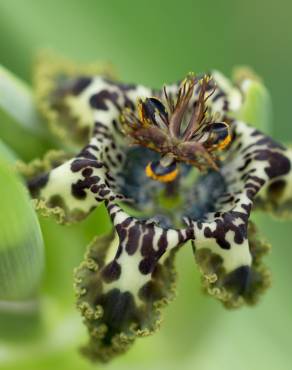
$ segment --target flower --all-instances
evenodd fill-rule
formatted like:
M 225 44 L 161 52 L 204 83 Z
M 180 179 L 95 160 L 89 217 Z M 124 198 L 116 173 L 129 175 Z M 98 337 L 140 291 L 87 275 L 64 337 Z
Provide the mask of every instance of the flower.
M 206 292 L 217 298 L 227 307 L 235 307 L 256 302 L 260 293 L 269 286 L 270 276 L 261 259 L 269 247 L 258 235 L 255 225 L 250 220 L 250 212 L 256 208 L 270 210 L 279 215 L 287 213 L 291 207 L 291 152 L 260 131 L 236 118 L 245 101 L 246 78 L 235 87 L 218 72 L 199 76 L 189 75 L 181 82 L 156 90 L 139 85 L 120 83 L 108 76 L 101 76 L 92 71 L 50 62 L 39 66 L 37 73 L 37 96 L 40 108 L 54 130 L 64 141 L 84 145 L 78 154 L 51 152 L 41 161 L 35 161 L 23 170 L 27 178 L 28 187 L 38 209 L 47 215 L 54 214 L 61 223 L 75 222 L 84 218 L 101 203 L 105 204 L 114 226 L 112 233 L 94 239 L 89 246 L 85 259 L 74 273 L 78 308 L 82 314 L 90 336 L 89 344 L 82 351 L 92 359 L 106 361 L 129 348 L 137 337 L 149 335 L 158 328 L 161 320 L 161 309 L 174 297 L 176 276 L 174 261 L 177 250 L 192 243 L 195 259 L 202 274 L 203 286 Z

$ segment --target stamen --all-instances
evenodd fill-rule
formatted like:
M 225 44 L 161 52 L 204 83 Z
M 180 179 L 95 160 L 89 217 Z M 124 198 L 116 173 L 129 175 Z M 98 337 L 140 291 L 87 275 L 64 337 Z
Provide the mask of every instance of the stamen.
M 199 95 L 197 103 L 192 113 L 191 118 L 183 136 L 184 140 L 188 140 L 197 131 L 202 127 L 202 125 L 207 123 L 206 120 L 206 116 L 207 110 L 206 103 L 208 99 L 212 96 L 216 89 L 216 84 L 211 92 L 206 98 L 205 95 L 208 85 L 208 84 L 211 79 L 209 76 L 204 76 L 204 78 L 199 81 L 199 82 L 201 86 Z
M 186 78 L 182 83 L 180 89 L 179 89 L 176 103 L 169 121 L 169 130 L 172 135 L 176 137 L 180 136 L 181 132 L 181 127 L 183 122 L 183 118 L 185 114 L 189 102 L 193 94 L 194 89 L 196 82 L 194 78 L 190 79 L 191 78 Z
M 161 154 L 163 158 L 158 162 L 149 163 L 145 170 L 147 175 L 153 179 L 164 182 L 171 182 L 176 178 L 178 171 L 174 162 L 183 162 L 195 166 L 202 171 L 211 168 L 218 171 L 220 159 L 217 151 L 222 150 L 231 142 L 232 138 L 228 122 L 220 122 L 221 114 L 211 113 L 207 102 L 214 93 L 217 87 L 210 75 L 204 75 L 200 80 L 193 75 L 189 75 L 182 81 L 175 97 L 167 92 L 165 86 L 161 97 L 152 97 L 140 99 L 137 106 L 137 112 L 125 110 L 121 114 L 121 123 L 125 133 L 132 137 L 132 142 L 148 148 Z M 166 158 L 171 158 L 169 163 L 165 164 Z

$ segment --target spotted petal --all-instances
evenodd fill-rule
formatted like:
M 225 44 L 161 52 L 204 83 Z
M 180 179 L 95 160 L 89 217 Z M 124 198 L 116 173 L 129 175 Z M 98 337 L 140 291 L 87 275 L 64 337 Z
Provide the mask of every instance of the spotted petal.
M 93 360 L 107 361 L 113 357 L 127 350 L 137 337 L 142 337 L 152 334 L 159 326 L 161 321 L 160 310 L 165 305 L 175 296 L 175 282 L 174 257 L 178 247 L 187 238 L 178 231 L 174 230 L 163 230 L 152 222 L 140 221 L 128 215 L 119 207 L 112 203 L 108 203 L 108 208 L 117 232 L 105 237 L 96 238 L 89 247 L 85 260 L 76 271 L 76 284 L 78 300 L 77 305 L 83 316 L 90 335 L 90 342 L 82 351 Z
M 258 203 L 256 197 L 281 179 L 291 177 L 291 160 L 288 151 L 269 137 L 242 122 L 235 122 L 234 127 L 234 140 L 220 171 L 221 175 L 221 180 L 225 182 L 226 191 L 219 196 L 214 207 L 215 211 L 205 215 L 204 220 L 197 221 L 189 219 L 188 221 L 193 229 L 195 237 L 194 242 L 196 258 L 204 274 L 214 273 L 208 284 L 208 291 L 220 299 L 228 306 L 237 306 L 245 302 L 249 304 L 255 300 L 258 290 L 251 291 L 256 284 L 255 280 L 262 279 L 257 283 L 263 286 L 267 285 L 267 274 L 255 274 L 253 250 L 262 250 L 261 246 L 255 245 L 253 235 L 250 236 L 248 227 L 250 214 L 254 202 Z M 288 182 L 284 191 L 291 196 Z M 286 198 L 278 198 L 279 204 Z M 214 289 L 210 290 L 210 286 L 216 287 L 216 294 Z
M 93 76 L 97 76 L 101 75 L 111 77 L 114 75 L 111 66 L 99 63 L 94 63 L 79 65 L 56 55 L 51 52 L 45 51 L 38 55 L 35 67 L 34 81 L 37 106 L 41 113 L 45 117 L 52 132 L 64 142 L 73 143 L 78 145 L 87 143 L 92 126 L 93 121 L 92 112 L 88 103 L 86 94 L 81 94 L 94 80 Z
M 228 273 L 224 267 L 224 259 L 218 254 L 212 251 L 208 248 L 201 248 L 196 250 L 194 242 L 193 247 L 196 261 L 202 274 L 202 285 L 206 293 L 218 299 L 228 308 L 236 308 L 245 303 L 252 305 L 258 301 L 259 297 L 270 285 L 270 272 L 262 262 L 262 257 L 270 251 L 270 245 L 260 237 L 258 236 L 256 228 L 254 224 L 249 221 L 248 232 L 249 251 L 252 259 L 251 265 L 242 265 Z
M 50 213 L 56 215 L 60 223 L 68 223 L 80 220 L 85 217 L 102 201 L 106 199 L 124 199 L 124 196 L 117 191 L 117 185 L 119 181 L 118 171 L 124 159 L 124 156 L 112 139 L 111 134 L 104 132 L 100 135 L 96 132 L 96 137 L 76 156 L 68 160 L 71 154 L 50 154 L 43 159 L 35 161 L 29 165 L 27 169 L 22 165 L 22 172 L 26 175 L 28 183 L 28 187 L 33 198 L 36 199 L 36 207 L 46 214 Z M 107 153 L 106 148 L 111 149 L 111 153 Z M 105 126 L 103 130 L 108 131 Z
M 28 185 L 33 198 L 37 199 L 37 207 L 45 212 L 59 215 L 59 221 L 67 223 L 85 218 L 102 200 L 125 199 L 119 192 L 119 188 L 123 186 L 120 174 L 122 166 L 125 160 L 125 148 L 129 145 L 121 131 L 119 123 L 119 116 L 123 107 L 133 107 L 137 97 L 141 97 L 151 94 L 151 90 L 141 86 L 122 84 L 108 80 L 106 71 L 103 71 L 103 76 L 96 75 L 98 69 L 94 67 L 78 67 L 62 60 L 52 63 L 52 57 L 48 56 L 51 64 L 41 62 L 36 72 L 37 95 L 41 111 L 48 120 L 55 133 L 66 142 L 67 138 L 76 143 L 87 143 L 78 154 L 60 165 L 53 165 L 44 171 L 39 168 L 29 178 Z
M 287 218 L 291 219 L 292 215 L 292 171 L 286 171 L 286 173 L 280 174 L 274 178 L 268 183 L 263 187 L 256 199 L 255 206 L 260 209 L 266 211 L 271 212 L 275 216 L 283 219 Z M 290 163 L 292 163 L 292 151 L 290 148 L 286 154 L 289 159 Z M 287 167 L 289 166 L 287 163 Z

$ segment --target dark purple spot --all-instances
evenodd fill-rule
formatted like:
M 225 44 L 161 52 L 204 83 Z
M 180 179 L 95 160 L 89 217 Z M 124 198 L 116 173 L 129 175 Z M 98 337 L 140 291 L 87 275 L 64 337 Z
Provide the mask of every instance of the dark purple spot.
M 119 263 L 115 260 L 114 260 L 103 268 L 102 272 L 102 276 L 104 280 L 108 283 L 118 280 L 121 274 L 121 267 Z

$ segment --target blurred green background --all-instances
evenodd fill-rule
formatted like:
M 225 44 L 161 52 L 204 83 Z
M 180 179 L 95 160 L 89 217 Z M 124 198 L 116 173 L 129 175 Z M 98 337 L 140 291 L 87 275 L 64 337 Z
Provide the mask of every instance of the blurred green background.
M 292 139 L 290 116 L 292 37 L 291 17 L 292 5 L 290 1 L 195 1 L 181 0 L 147 1 L 49 0 L 0 0 L 0 63 L 30 84 L 33 57 L 39 49 L 50 48 L 68 57 L 81 61 L 105 60 L 113 63 L 121 79 L 156 86 L 179 79 L 190 71 L 200 72 L 215 68 L 229 75 L 235 65 L 250 65 L 262 77 L 271 93 L 274 111 L 274 138 L 287 142 Z M 161 329 L 155 336 L 137 341 L 129 353 L 107 365 L 107 369 L 135 369 L 262 370 L 286 370 L 292 367 L 291 345 L 292 341 L 291 244 L 291 222 L 278 222 L 265 215 L 257 215 L 258 224 L 273 246 L 272 252 L 267 260 L 273 272 L 273 286 L 255 308 L 244 308 L 238 311 L 225 311 L 220 304 L 201 294 L 198 274 L 190 249 L 185 249 L 178 257 L 179 282 L 177 299 L 165 311 L 165 319 Z M 8 320 L 0 319 L 0 369 L 68 369 L 75 370 L 101 368 L 103 365 L 92 365 L 78 355 L 77 347 L 87 338 L 74 307 L 71 270 L 80 263 L 86 245 L 94 235 L 110 229 L 105 212 L 101 209 L 77 226 L 62 227 L 47 219 L 40 219 L 46 247 L 46 270 L 42 288 L 45 317 L 38 318 L 29 316 L 13 321 L 14 329 L 7 329 Z M 26 159 L 42 155 L 46 147 L 27 134 L 17 130 L 9 132 L 4 122 L 0 122 L 0 137 L 4 136 L 20 157 Z

